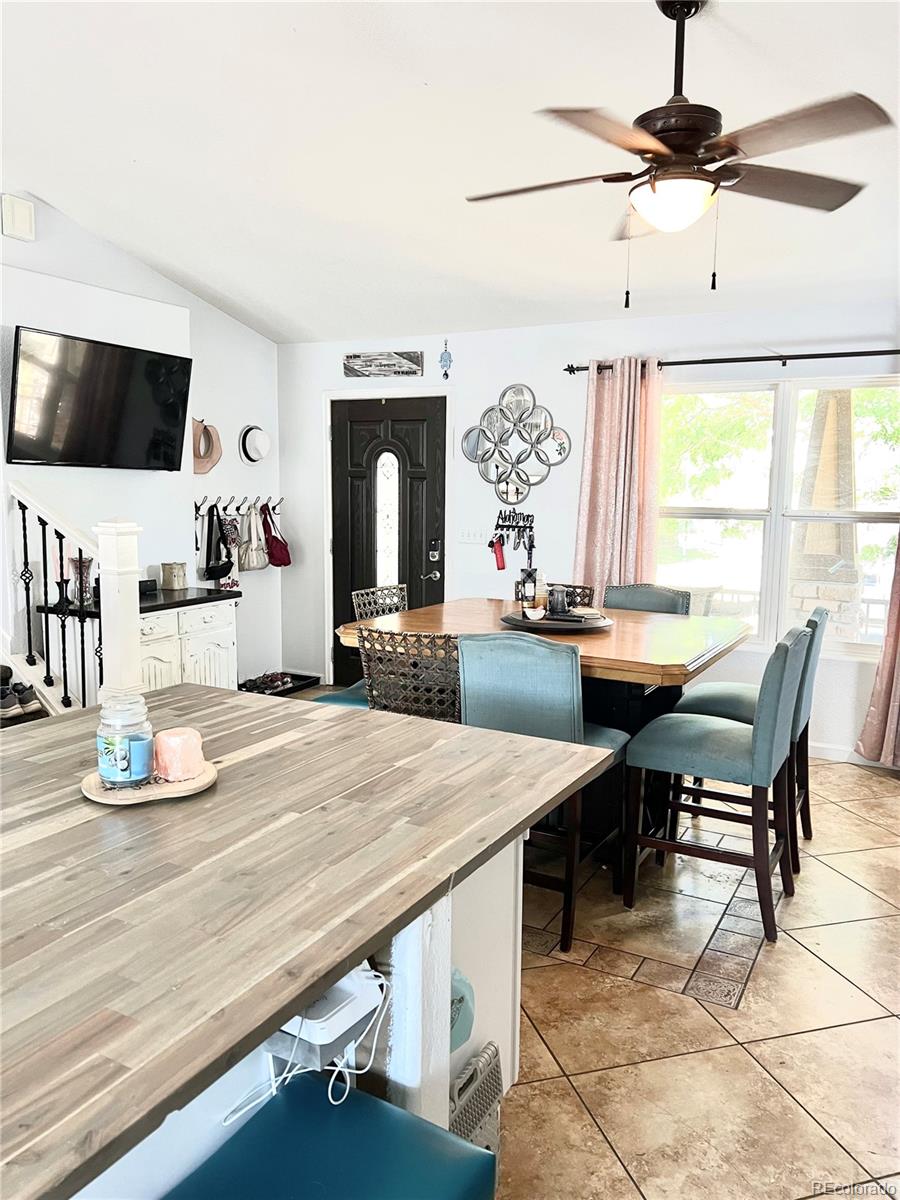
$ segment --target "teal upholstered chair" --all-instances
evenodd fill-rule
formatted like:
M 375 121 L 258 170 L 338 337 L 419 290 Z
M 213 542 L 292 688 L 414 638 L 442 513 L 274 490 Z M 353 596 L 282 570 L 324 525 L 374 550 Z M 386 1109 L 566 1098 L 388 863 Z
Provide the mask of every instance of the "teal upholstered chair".
M 603 608 L 667 613 L 687 615 L 690 610 L 691 592 L 648 584 L 631 584 L 629 585 L 607 585 L 604 594 Z
M 413 1114 L 353 1088 L 340 1106 L 330 1104 L 324 1082 L 311 1076 L 299 1076 L 272 1098 L 204 1163 L 166 1194 L 164 1200 L 343 1200 L 483 1200 L 493 1200 L 495 1192 L 496 1156 Z
M 579 647 L 555 642 L 523 632 L 482 635 L 461 635 L 458 640 L 462 722 L 469 725 L 606 748 L 613 752 L 612 766 L 623 761 L 628 735 L 620 730 L 583 722 Z M 581 792 L 568 799 L 563 806 L 566 831 L 566 863 L 564 879 L 527 872 L 528 881 L 562 891 L 564 900 L 560 948 L 566 953 L 571 948 L 574 926 L 577 869 L 581 856 Z M 618 844 L 617 831 L 611 837 Z
M 363 620 L 408 610 L 408 593 L 406 584 L 398 584 L 354 590 L 351 595 L 356 620 Z M 358 708 L 369 708 L 365 680 L 364 678 L 348 688 L 316 697 L 314 702 Z
M 811 635 L 810 629 L 792 629 L 776 646 L 767 665 L 759 691 L 752 725 L 718 716 L 680 712 L 667 713 L 644 727 L 628 744 L 629 789 L 625 828 L 625 906 L 633 907 L 641 847 L 649 847 L 754 869 L 761 913 L 767 940 L 777 940 L 770 872 L 778 862 L 786 896 L 794 893 L 789 851 L 787 774 L 793 719 Z M 752 854 L 677 840 L 677 828 L 672 829 L 670 818 L 687 809 L 682 792 L 750 807 L 750 814 L 700 807 L 699 813 L 752 827 Z M 643 773 L 660 772 L 671 780 L 665 799 L 663 821 L 656 833 L 643 833 Z M 751 796 L 683 786 L 685 774 L 751 786 Z M 775 834 L 774 846 L 769 850 L 770 788 Z
M 799 814 L 805 840 L 813 837 L 809 795 L 808 729 L 819 657 L 829 614 L 825 608 L 817 607 L 806 622 L 811 633 L 792 722 L 791 743 L 788 766 L 788 793 L 792 809 L 789 829 L 793 870 L 797 874 L 801 868 L 797 830 L 797 818 Z M 676 712 L 712 715 L 749 724 L 754 721 L 760 690 L 758 686 L 745 683 L 714 682 L 699 684 L 689 690 L 674 707 Z

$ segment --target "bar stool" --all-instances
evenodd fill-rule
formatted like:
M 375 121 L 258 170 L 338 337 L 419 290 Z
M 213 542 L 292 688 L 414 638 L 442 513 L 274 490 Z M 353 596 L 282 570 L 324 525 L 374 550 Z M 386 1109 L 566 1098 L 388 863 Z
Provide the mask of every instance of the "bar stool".
M 631 584 L 629 585 L 607 585 L 604 594 L 603 607 L 624 610 L 632 610 L 687 615 L 690 610 L 691 592 L 648 584 Z
M 471 1200 L 494 1200 L 496 1156 L 413 1114 L 352 1088 L 340 1106 L 329 1103 L 324 1082 L 310 1076 L 299 1076 L 270 1100 L 205 1162 L 166 1194 L 163 1200 L 317 1200 Z
M 829 613 L 824 607 L 816 607 L 805 624 L 811 633 L 792 722 L 788 767 L 789 829 L 792 866 L 795 874 L 801 871 L 797 825 L 799 815 L 804 839 L 809 840 L 813 837 L 809 791 L 808 731 L 818 663 Z M 712 715 L 749 724 L 753 724 L 759 697 L 759 687 L 751 684 L 726 682 L 700 683 L 689 690 L 675 705 L 674 712 Z
M 462 724 L 600 747 L 614 751 L 613 765 L 622 763 L 628 735 L 620 730 L 583 722 L 579 647 L 555 643 L 529 633 L 462 635 L 458 638 Z M 562 881 L 548 874 L 526 871 L 526 882 L 563 892 L 561 951 L 569 952 L 573 940 L 578 866 L 581 859 L 581 824 L 582 796 L 580 790 L 564 802 L 566 872 Z M 613 872 L 618 876 L 618 827 L 606 840 L 614 845 Z M 556 845 L 558 838 L 546 833 L 539 835 L 543 844 Z
M 777 940 L 770 872 L 778 863 L 785 895 L 795 894 L 789 853 L 787 776 L 792 722 L 811 633 L 807 628 L 790 630 L 776 646 L 768 662 L 760 688 L 752 725 L 703 714 L 673 712 L 657 718 L 632 738 L 627 747 L 629 786 L 625 826 L 625 907 L 633 908 L 641 848 L 646 847 L 751 868 L 755 873 L 760 909 L 767 940 Z M 752 853 L 742 853 L 677 840 L 677 827 L 672 834 L 671 819 L 680 811 L 692 811 L 752 827 Z M 751 786 L 751 796 L 692 788 L 692 794 L 750 806 L 750 815 L 729 810 L 693 809 L 682 801 L 682 781 L 685 774 Z M 656 771 L 673 778 L 664 799 L 663 836 L 643 833 L 643 774 Z M 769 849 L 769 789 L 772 793 L 775 845 Z

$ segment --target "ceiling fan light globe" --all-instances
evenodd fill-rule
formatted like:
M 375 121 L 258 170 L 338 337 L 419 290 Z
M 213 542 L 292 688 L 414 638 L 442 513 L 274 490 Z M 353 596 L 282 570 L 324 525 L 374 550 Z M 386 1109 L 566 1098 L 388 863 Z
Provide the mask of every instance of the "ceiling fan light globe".
M 634 210 L 646 221 L 661 232 L 676 232 L 685 229 L 701 218 L 714 202 L 716 187 L 711 181 L 698 178 L 657 178 L 652 185 L 650 181 L 639 184 L 631 190 L 629 197 Z

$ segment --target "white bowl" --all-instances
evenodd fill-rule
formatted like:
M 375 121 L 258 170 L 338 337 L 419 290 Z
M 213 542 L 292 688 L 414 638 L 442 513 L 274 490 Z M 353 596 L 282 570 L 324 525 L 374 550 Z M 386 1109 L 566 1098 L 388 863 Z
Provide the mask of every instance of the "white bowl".
M 546 611 L 544 607 L 537 607 L 530 609 L 522 609 L 523 615 L 527 620 L 537 621 L 541 619 L 545 616 Z

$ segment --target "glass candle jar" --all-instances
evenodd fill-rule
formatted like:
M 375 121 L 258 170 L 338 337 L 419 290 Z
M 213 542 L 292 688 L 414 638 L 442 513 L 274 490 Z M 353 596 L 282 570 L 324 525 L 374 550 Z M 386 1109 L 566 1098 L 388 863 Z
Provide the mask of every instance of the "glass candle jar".
M 103 783 L 111 787 L 131 787 L 140 785 L 151 778 L 153 769 L 153 735 L 144 699 L 140 694 L 111 698 L 103 702 L 97 734 L 98 772 Z

